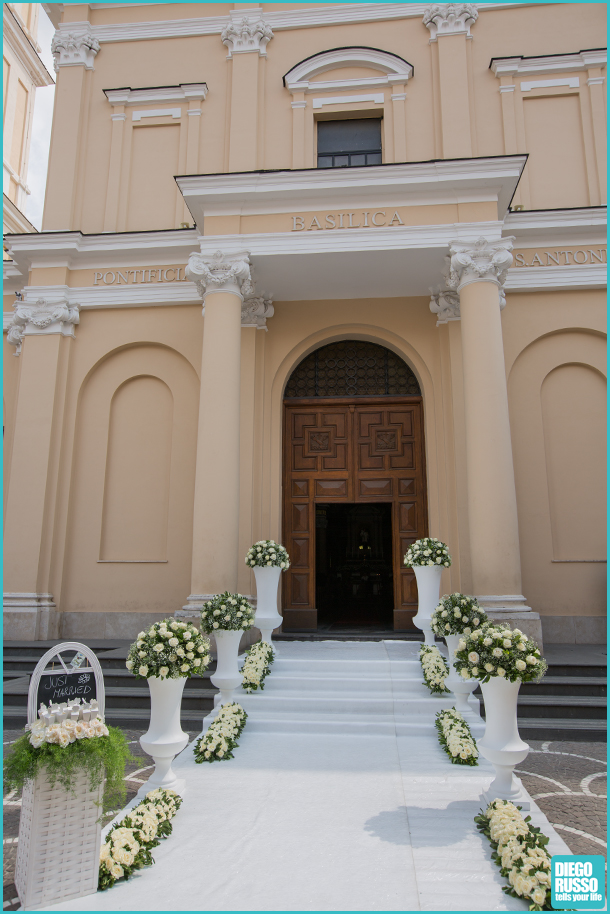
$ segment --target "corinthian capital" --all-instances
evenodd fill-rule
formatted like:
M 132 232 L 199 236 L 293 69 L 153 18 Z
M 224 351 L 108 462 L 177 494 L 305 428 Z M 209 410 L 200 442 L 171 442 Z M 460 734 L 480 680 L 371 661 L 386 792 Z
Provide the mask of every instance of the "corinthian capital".
M 229 49 L 229 58 L 236 54 L 252 52 L 258 52 L 260 56 L 266 56 L 266 47 L 269 41 L 274 37 L 271 27 L 261 18 L 254 19 L 235 13 L 231 13 L 231 20 L 221 34 L 221 40 Z
M 54 68 L 57 73 L 60 67 L 69 66 L 85 66 L 86 69 L 93 70 L 94 66 L 93 61 L 100 49 L 100 43 L 93 35 L 90 24 L 86 23 L 71 26 L 65 30 L 60 28 L 53 37 L 51 50 L 54 57 Z
M 450 321 L 461 320 L 460 304 L 459 293 L 449 290 L 442 290 L 437 292 L 432 292 L 430 307 L 431 312 L 437 315 L 437 327 Z
M 7 341 L 16 347 L 15 356 L 20 354 L 24 336 L 45 334 L 60 333 L 64 336 L 74 337 L 74 325 L 79 324 L 79 314 L 80 306 L 76 304 L 70 304 L 67 300 L 51 301 L 41 298 L 34 302 L 27 302 L 19 299 L 13 304 L 14 312 L 7 328 Z
M 243 302 L 241 316 L 241 322 L 242 326 L 253 327 L 266 330 L 266 325 L 267 319 L 272 317 L 274 313 L 274 308 L 271 300 L 263 296 L 248 298 Z
M 478 12 L 475 4 L 459 3 L 449 3 L 447 4 L 430 4 L 424 13 L 423 22 L 430 31 L 431 35 L 430 41 L 436 41 L 438 36 L 464 33 L 470 37 L 470 28 L 476 21 L 478 17 Z
M 191 253 L 185 272 L 187 277 L 196 284 L 198 290 L 203 298 L 209 293 L 217 291 L 227 291 L 238 295 L 242 298 L 253 293 L 254 289 L 251 279 L 249 256 L 247 252 L 241 252 L 229 254 L 218 251 L 212 255 Z
M 506 278 L 507 272 L 513 261 L 511 251 L 515 240 L 513 236 L 490 242 L 483 237 L 472 243 L 455 242 L 450 245 L 450 264 L 447 279 L 447 285 L 452 289 L 459 291 L 464 286 L 473 282 L 494 282 L 502 289 Z

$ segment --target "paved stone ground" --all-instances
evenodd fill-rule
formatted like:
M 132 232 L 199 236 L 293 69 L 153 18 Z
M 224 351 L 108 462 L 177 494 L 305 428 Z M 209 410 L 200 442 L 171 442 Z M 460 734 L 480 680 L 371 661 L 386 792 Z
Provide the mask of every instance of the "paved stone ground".
M 555 741 L 532 741 L 530 753 L 517 771 L 527 789 L 570 848 L 574 854 L 606 854 L 606 745 L 602 743 Z M 14 885 L 14 872 L 21 801 L 18 794 L 5 794 L 3 822 L 4 828 L 3 850 L 4 910 L 17 910 L 19 906 Z M 137 742 L 144 730 L 124 729 L 132 753 L 143 762 L 130 765 L 127 770 L 127 800 L 131 799 L 149 774 L 145 767 L 150 761 Z M 4 734 L 5 752 L 22 731 L 6 730 Z M 189 731 L 189 740 L 198 734 Z M 104 818 L 104 824 L 111 820 L 111 815 Z

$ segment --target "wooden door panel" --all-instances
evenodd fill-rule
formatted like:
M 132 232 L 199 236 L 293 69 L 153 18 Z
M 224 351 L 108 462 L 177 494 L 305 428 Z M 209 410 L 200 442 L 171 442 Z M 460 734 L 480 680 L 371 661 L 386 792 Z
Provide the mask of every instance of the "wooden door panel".
M 396 629 L 412 629 L 411 619 L 417 610 L 417 592 L 414 574 L 402 564 L 404 553 L 417 538 L 427 535 L 427 516 L 422 404 L 421 397 L 398 400 L 363 398 L 338 402 L 316 401 L 286 402 L 284 432 L 284 541 L 291 557 L 291 568 L 284 578 L 284 611 L 286 628 L 317 628 L 315 601 L 315 504 L 329 502 L 392 502 L 394 587 L 395 597 L 394 623 Z

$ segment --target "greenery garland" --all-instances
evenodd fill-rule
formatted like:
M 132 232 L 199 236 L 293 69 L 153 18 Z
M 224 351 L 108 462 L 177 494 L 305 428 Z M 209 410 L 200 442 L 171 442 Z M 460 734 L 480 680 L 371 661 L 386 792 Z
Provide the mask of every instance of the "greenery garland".
M 241 671 L 242 675 L 242 688 L 247 692 L 255 691 L 259 689 L 264 690 L 264 680 L 270 672 L 270 665 L 274 659 L 274 651 L 271 645 L 265 641 L 260 641 L 247 650 L 245 656 L 245 661 Z
M 248 715 L 239 704 L 233 702 L 222 706 L 206 732 L 197 739 L 194 749 L 195 763 L 212 762 L 219 760 L 227 760 L 233 758 L 233 749 L 237 747 L 239 737 L 245 726 Z
M 108 727 L 108 736 L 77 740 L 64 747 L 45 742 L 38 748 L 32 747 L 28 732 L 21 736 L 14 744 L 4 760 L 4 784 L 7 789 L 22 790 L 27 781 L 33 780 L 44 771 L 52 788 L 58 783 L 67 791 L 74 795 L 73 781 L 83 768 L 88 774 L 90 790 L 95 790 L 106 779 L 102 812 L 124 805 L 126 796 L 125 767 L 128 762 L 138 763 L 138 759 L 133 756 L 122 731 L 115 727 Z
M 424 683 L 431 693 L 449 693 L 450 691 L 445 685 L 445 680 L 449 673 L 449 668 L 445 659 L 437 647 L 423 644 L 418 654 L 422 668 L 422 672 L 424 677 Z

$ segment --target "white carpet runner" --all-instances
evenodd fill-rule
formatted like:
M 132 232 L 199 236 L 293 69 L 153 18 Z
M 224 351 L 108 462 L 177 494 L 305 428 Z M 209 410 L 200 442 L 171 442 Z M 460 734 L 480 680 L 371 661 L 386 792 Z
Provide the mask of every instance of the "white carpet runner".
M 191 744 L 173 764 L 187 785 L 184 802 L 174 821 L 174 833 L 152 852 L 157 864 L 109 890 L 46 910 L 192 911 L 526 911 L 528 905 L 501 892 L 505 881 L 491 860 L 489 843 L 476 829 L 473 818 L 481 806 L 480 795 L 492 780 L 492 767 L 482 758 L 478 767 L 453 766 L 438 744 L 434 723 L 435 711 L 453 704 L 445 698 L 431 696 L 423 685 L 416 643 L 390 642 L 281 642 L 279 655 L 261 693 L 235 695 L 250 715 L 233 760 L 196 766 Z M 531 818 L 550 838 L 549 853 L 571 853 L 533 802 Z

